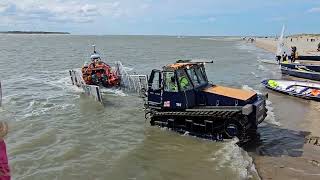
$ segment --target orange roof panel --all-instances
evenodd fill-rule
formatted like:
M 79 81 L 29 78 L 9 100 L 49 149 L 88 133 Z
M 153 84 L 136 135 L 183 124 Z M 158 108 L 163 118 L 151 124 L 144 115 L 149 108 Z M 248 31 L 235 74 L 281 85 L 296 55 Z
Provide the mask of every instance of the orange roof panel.
M 172 68 L 177 69 L 184 66 L 190 65 L 191 67 L 192 63 L 177 63 L 173 64 L 170 64 L 166 66 Z
M 212 93 L 220 95 L 225 96 L 242 100 L 247 100 L 255 95 L 256 95 L 256 93 L 252 91 L 245 90 L 232 88 L 220 86 L 213 86 L 203 90 L 205 92 Z

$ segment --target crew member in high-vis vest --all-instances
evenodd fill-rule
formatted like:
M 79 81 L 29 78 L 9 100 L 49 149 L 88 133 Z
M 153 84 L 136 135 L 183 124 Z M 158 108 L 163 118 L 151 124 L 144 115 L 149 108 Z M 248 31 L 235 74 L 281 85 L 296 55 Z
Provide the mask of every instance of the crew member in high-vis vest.
M 174 77 L 171 77 L 169 83 L 170 81 L 169 85 L 170 91 L 175 92 L 179 91 L 178 90 L 178 88 Z
M 185 76 L 181 76 L 179 79 L 179 83 L 181 90 L 186 90 L 189 85 L 189 81 L 188 80 Z

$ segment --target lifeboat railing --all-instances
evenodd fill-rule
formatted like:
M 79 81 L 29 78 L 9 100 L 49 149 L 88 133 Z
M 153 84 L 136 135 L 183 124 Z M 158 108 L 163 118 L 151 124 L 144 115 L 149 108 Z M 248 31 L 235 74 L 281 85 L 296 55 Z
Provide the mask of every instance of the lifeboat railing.
M 71 70 L 69 71 L 72 84 L 82 88 L 83 89 L 85 94 L 92 97 L 97 101 L 101 103 L 103 103 L 102 96 L 99 86 L 91 85 L 86 85 L 84 80 L 82 76 L 82 74 L 80 70 Z
M 75 85 L 79 87 L 82 87 L 82 85 L 85 85 L 85 82 L 82 76 L 82 72 L 81 74 L 80 70 L 71 70 L 69 71 L 72 84 L 73 85 Z
M 115 64 L 116 64 L 115 69 L 117 75 L 121 80 L 120 82 L 121 88 L 128 92 L 132 92 L 137 93 L 142 97 L 145 97 L 145 95 L 148 83 L 148 77 L 147 75 L 135 74 L 129 74 L 125 68 L 120 61 L 116 61 Z

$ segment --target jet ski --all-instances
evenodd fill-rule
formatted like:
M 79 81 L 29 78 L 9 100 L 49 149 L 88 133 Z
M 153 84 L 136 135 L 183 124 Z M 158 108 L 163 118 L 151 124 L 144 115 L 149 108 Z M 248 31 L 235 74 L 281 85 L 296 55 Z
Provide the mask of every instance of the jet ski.
M 318 83 L 311 82 L 305 81 L 294 81 L 284 80 L 266 79 L 268 80 L 263 80 L 262 83 L 265 87 L 274 91 L 293 96 L 311 100 L 320 101 L 320 84 Z

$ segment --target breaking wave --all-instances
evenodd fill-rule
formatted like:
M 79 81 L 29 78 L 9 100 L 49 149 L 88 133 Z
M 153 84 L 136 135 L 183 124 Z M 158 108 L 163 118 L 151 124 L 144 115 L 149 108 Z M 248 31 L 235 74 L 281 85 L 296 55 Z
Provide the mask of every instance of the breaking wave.
M 272 106 L 272 102 L 269 100 L 267 100 L 266 103 L 266 108 L 268 109 L 267 116 L 268 117 L 266 117 L 264 122 L 266 122 L 270 124 L 276 125 L 277 126 L 281 126 L 281 123 L 278 121 L 276 121 L 276 117 L 273 110 L 274 108 Z
M 244 85 L 243 84 L 242 89 L 256 92 L 256 93 L 261 94 L 261 92 L 260 91 L 253 88 L 248 85 Z
M 278 126 L 281 126 L 281 123 L 277 121 L 276 122 L 276 117 L 273 110 L 274 108 L 272 107 L 272 103 L 271 101 L 267 99 L 266 102 L 266 107 L 268 111 L 267 113 L 267 117 L 265 118 L 264 122 Z M 247 90 L 254 91 L 259 94 L 261 94 L 261 92 L 260 91 L 253 88 L 247 85 L 243 85 L 242 88 L 243 89 Z
M 120 89 L 112 88 L 101 88 L 101 92 L 104 93 L 112 94 L 116 96 L 128 96 L 128 94 L 127 94 Z
M 268 70 L 265 66 L 261 65 L 258 65 L 258 70 L 267 71 Z
M 247 43 L 242 42 L 237 44 L 236 43 L 236 48 L 241 49 L 239 50 L 244 50 L 250 53 L 251 53 L 257 50 L 257 49 L 254 45 Z
M 247 152 L 242 149 L 236 144 L 239 140 L 236 138 L 232 139 L 234 140 L 224 143 L 223 144 L 224 146 L 213 154 L 213 157 L 209 160 L 217 162 L 217 165 L 216 170 L 219 170 L 226 167 L 231 167 L 231 169 L 240 176 L 238 176 L 240 180 L 249 179 L 260 179 L 254 164 L 252 157 L 249 156 Z
M 255 76 L 257 78 L 261 77 L 254 72 L 251 72 L 251 74 Z

